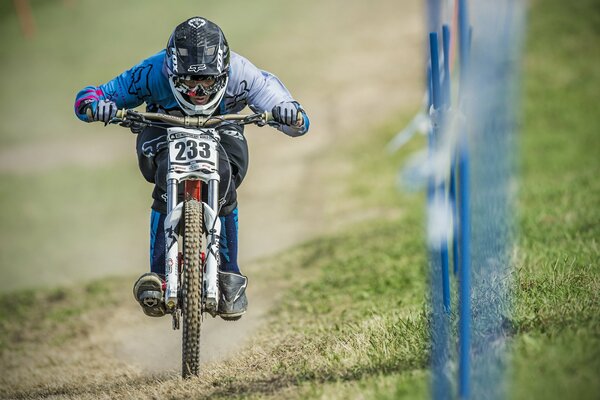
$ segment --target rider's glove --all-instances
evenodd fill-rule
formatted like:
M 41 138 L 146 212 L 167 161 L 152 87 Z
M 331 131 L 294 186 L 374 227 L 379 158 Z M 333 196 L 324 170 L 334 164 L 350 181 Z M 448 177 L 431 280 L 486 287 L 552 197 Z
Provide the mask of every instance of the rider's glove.
M 105 123 L 105 125 L 109 123 L 111 119 L 115 117 L 118 109 L 117 105 L 112 101 L 102 99 L 98 101 L 93 117 L 94 121 L 101 121 Z
M 299 104 L 296 102 L 285 101 L 273 107 L 272 112 L 273 119 L 277 122 L 285 125 L 298 127 L 302 125 L 303 120 Z

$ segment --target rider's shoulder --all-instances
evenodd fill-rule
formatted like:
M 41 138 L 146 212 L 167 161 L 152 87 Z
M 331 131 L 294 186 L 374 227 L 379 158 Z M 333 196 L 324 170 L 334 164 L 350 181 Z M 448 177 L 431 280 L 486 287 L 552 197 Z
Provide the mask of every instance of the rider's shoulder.
M 139 67 L 148 67 L 158 72 L 161 72 L 163 66 L 165 61 L 166 51 L 167 50 L 163 49 L 148 57 L 137 64 L 134 68 Z
M 234 80 L 240 79 L 241 80 L 251 78 L 255 75 L 260 74 L 259 70 L 253 63 L 243 56 L 239 54 L 232 51 L 231 53 L 230 68 L 230 78 Z
M 124 73 L 130 75 L 131 79 L 138 81 L 142 80 L 147 82 L 159 79 L 163 73 L 163 68 L 165 55 L 165 51 L 164 49 L 140 61 Z
M 127 90 L 129 94 L 133 94 L 144 101 L 154 101 L 162 105 L 174 103 L 174 99 L 169 85 L 165 68 L 165 61 L 166 51 L 163 49 L 144 59 L 127 71 L 126 74 L 129 84 Z
M 252 90 L 256 82 L 264 79 L 262 71 L 249 60 L 245 57 L 232 51 L 231 54 L 229 87 L 234 90 Z

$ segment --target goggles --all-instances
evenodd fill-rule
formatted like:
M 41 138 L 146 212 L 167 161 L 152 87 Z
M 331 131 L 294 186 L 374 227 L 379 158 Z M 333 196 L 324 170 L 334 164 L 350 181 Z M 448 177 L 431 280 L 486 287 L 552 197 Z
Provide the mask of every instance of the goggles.
M 200 96 L 211 95 L 219 91 L 224 86 L 226 79 L 226 74 L 220 74 L 222 75 L 191 76 L 178 76 L 174 77 L 175 88 L 180 92 L 186 95 L 191 95 Z

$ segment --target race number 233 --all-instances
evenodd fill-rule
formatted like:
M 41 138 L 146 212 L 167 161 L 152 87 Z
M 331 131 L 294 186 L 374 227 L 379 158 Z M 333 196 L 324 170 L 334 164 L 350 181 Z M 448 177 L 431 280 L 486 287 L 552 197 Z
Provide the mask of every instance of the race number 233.
M 210 147 L 209 143 L 205 142 L 199 142 L 195 140 L 188 140 L 186 141 L 179 141 L 174 144 L 175 149 L 177 152 L 175 158 L 177 161 L 181 161 L 192 160 L 201 157 L 199 158 L 209 159 L 211 154 L 210 151 Z

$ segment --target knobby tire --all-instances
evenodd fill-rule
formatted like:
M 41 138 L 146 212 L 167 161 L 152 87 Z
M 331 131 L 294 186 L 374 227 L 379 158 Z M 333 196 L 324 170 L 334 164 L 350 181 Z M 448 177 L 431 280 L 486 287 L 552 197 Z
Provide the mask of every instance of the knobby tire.
M 203 211 L 201 203 L 195 200 L 186 200 L 184 204 L 183 260 L 182 287 L 182 325 L 183 330 L 182 345 L 182 376 L 186 378 L 199 375 L 200 352 L 201 304 L 201 291 L 202 273 L 201 248 L 203 233 L 202 215 Z

